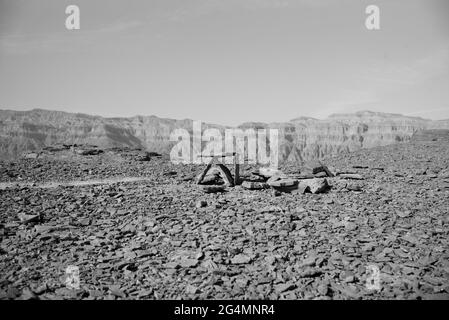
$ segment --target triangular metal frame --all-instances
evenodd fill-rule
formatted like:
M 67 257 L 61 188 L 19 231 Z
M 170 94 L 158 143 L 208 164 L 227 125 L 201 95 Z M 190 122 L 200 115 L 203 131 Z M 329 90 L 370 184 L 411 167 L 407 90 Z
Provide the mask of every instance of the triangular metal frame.
M 225 184 L 232 187 L 238 184 L 239 184 L 239 168 L 238 159 L 236 154 L 233 154 L 235 168 L 234 177 L 232 177 L 232 175 L 230 171 L 224 164 L 220 163 L 216 163 L 218 158 L 222 158 L 225 156 L 212 156 L 204 171 L 202 172 L 197 181 L 197 184 L 201 184 L 208 171 L 212 168 L 212 166 L 216 165 L 221 174 L 223 179 L 225 180 Z

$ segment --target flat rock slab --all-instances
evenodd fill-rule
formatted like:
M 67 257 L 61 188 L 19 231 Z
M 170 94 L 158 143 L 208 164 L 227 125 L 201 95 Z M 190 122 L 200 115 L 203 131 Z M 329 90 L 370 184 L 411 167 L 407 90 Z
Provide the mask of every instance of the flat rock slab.
M 255 182 L 245 181 L 242 183 L 242 187 L 249 190 L 260 190 L 269 188 L 269 186 L 267 183 L 259 182 Z
M 200 188 L 206 193 L 213 193 L 224 192 L 226 190 L 226 186 L 222 185 L 205 185 Z
M 75 153 L 79 155 L 85 156 L 90 155 L 97 155 L 103 153 L 104 151 L 100 149 L 88 149 L 86 150 L 80 149 L 76 150 L 75 149 Z
M 338 177 L 342 179 L 355 180 L 364 180 L 364 177 L 358 174 L 343 173 L 338 175 Z
M 292 179 L 283 179 L 279 180 L 268 182 L 269 185 L 276 188 L 291 187 L 295 186 L 298 184 L 298 180 Z
M 40 219 L 40 215 L 32 215 L 21 213 L 19 213 L 18 216 L 19 220 L 20 218 L 21 223 L 25 224 L 38 222 Z
M 252 259 L 248 256 L 243 254 L 238 254 L 231 259 L 231 263 L 234 264 L 246 264 L 250 263 Z

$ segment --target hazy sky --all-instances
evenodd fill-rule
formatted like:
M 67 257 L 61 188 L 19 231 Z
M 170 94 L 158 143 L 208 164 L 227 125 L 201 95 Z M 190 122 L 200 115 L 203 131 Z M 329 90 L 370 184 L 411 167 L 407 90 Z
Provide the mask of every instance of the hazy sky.
M 445 0 L 140 0 L 0 0 L 0 109 L 24 110 L 42 108 L 111 116 L 154 115 L 179 119 L 190 118 L 216 123 L 233 125 L 246 121 L 284 121 L 301 116 L 325 117 L 332 113 L 368 110 L 400 113 L 436 119 L 449 118 L 449 1 Z M 81 13 L 81 30 L 68 31 L 65 27 L 65 7 L 71 4 L 79 5 Z M 380 31 L 370 31 L 365 28 L 365 9 L 370 3 L 380 6 Z

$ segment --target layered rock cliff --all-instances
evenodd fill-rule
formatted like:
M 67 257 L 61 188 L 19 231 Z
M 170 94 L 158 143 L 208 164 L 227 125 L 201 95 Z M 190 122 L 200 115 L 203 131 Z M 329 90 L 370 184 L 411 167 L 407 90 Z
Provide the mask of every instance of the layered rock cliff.
M 323 120 L 303 117 L 295 119 L 285 123 L 274 123 L 266 125 L 267 128 L 280 128 L 280 149 L 281 159 L 287 160 L 298 161 L 321 158 L 335 154 L 354 151 L 363 148 L 368 148 L 409 141 L 413 134 L 424 129 L 449 128 L 449 120 L 435 121 L 414 117 L 409 117 L 397 114 L 382 113 L 366 111 L 350 114 L 334 114 Z M 241 127 L 260 127 L 260 124 L 245 124 Z
M 187 119 L 183 120 L 164 119 L 153 116 L 139 116 L 127 118 L 106 118 L 98 116 L 35 109 L 30 111 L 22 111 L 0 110 L 0 158 L 5 159 L 17 157 L 25 152 L 56 144 L 92 144 L 103 148 L 112 147 L 126 147 L 146 149 L 167 154 L 175 143 L 169 141 L 170 134 L 176 129 L 185 129 L 192 133 L 192 120 Z M 324 157 L 333 154 L 401 142 L 409 140 L 414 133 L 423 129 L 440 129 L 449 128 L 449 121 L 436 121 L 394 114 L 378 113 L 366 111 L 352 114 L 334 114 L 323 120 L 303 117 L 280 123 L 245 123 L 238 127 L 242 129 L 253 128 L 278 128 L 281 160 L 289 160 L 298 161 Z M 203 124 L 203 128 L 216 127 L 223 131 L 224 127 L 210 124 Z

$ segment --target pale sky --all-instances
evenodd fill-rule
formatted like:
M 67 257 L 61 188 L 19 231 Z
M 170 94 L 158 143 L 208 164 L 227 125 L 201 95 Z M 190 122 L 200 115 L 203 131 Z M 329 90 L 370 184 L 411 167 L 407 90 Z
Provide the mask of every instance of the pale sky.
M 26 110 L 38 108 L 111 116 L 153 115 L 178 119 L 190 118 L 220 124 L 234 125 L 248 121 L 285 121 L 302 116 L 324 118 L 333 113 L 367 110 L 398 113 L 434 119 L 449 118 L 449 0 L 150 0 L 0 0 L 0 109 Z M 79 5 L 81 13 L 81 30 L 68 31 L 65 27 L 65 7 L 71 4 Z M 380 6 L 380 31 L 370 31 L 365 28 L 365 7 L 371 4 Z

